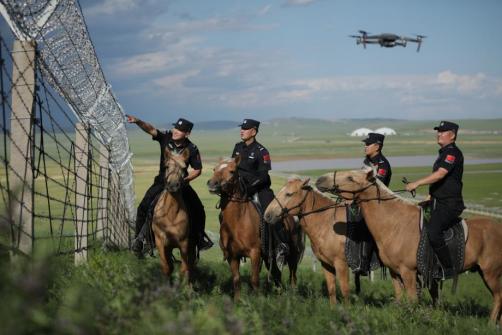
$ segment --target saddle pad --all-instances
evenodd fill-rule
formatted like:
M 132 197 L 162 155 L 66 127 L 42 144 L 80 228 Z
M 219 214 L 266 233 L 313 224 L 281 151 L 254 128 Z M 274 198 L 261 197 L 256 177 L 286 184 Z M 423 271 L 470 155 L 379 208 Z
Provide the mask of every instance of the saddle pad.
M 417 268 L 419 273 L 423 279 L 423 283 L 425 287 L 430 287 L 436 274 L 433 272 L 439 270 L 439 261 L 430 243 L 427 232 L 426 226 L 421 231 L 419 244 L 417 252 Z M 465 232 L 467 227 L 464 220 L 462 220 L 462 224 L 456 224 L 448 230 L 444 232 L 445 240 L 447 246 L 454 266 L 457 271 L 459 271 L 463 268 L 465 252 L 465 242 L 467 238 Z

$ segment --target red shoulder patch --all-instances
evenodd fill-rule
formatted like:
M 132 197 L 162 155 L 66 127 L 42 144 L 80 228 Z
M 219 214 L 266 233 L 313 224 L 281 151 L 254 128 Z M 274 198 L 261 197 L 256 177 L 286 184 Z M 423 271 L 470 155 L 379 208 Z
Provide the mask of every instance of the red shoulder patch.
M 385 176 L 387 172 L 385 169 L 381 168 L 379 169 L 378 170 L 377 175 L 381 176 Z
M 456 157 L 453 155 L 447 155 L 445 161 L 446 163 L 453 164 L 455 161 Z
M 270 160 L 270 156 L 267 152 L 263 157 L 264 162 L 266 163 L 270 162 L 271 158 Z

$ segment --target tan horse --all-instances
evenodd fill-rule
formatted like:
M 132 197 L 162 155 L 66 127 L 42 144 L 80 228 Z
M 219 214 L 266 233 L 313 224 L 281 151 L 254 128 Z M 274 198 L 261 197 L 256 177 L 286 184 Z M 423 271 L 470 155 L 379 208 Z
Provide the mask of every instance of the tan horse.
M 317 180 L 316 185 L 320 190 L 334 192 L 347 199 L 354 199 L 360 206 L 368 227 L 376 242 L 381 260 L 390 269 L 397 300 L 401 298 L 403 288 L 411 300 L 417 300 L 416 283 L 417 265 L 416 258 L 420 235 L 419 224 L 420 208 L 411 202 L 404 199 L 395 194 L 376 178 L 372 170 L 356 170 L 350 171 L 330 173 L 322 176 Z M 466 220 L 469 231 L 468 239 L 466 244 L 464 265 L 463 270 L 477 270 L 493 296 L 493 304 L 490 319 L 495 322 L 500 321 L 502 294 L 500 279 L 502 272 L 502 225 L 486 218 L 473 218 Z
M 165 190 L 159 196 L 158 202 L 155 206 L 152 221 L 152 228 L 155 239 L 155 243 L 159 253 L 163 273 L 169 278 L 174 270 L 172 250 L 177 247 L 180 251 L 181 259 L 181 267 L 180 272 L 190 283 L 195 261 L 195 241 L 189 240 L 190 232 L 189 217 L 182 197 L 181 190 L 183 183 L 183 176 L 185 167 L 185 162 L 189 155 L 189 151 L 186 148 L 181 155 L 172 154 L 167 148 L 164 153 L 166 158 Z
M 258 290 L 262 258 L 260 232 L 260 216 L 255 207 L 246 195 L 242 193 L 239 183 L 237 168 L 240 159 L 239 155 L 236 159 L 223 160 L 215 167 L 213 176 L 207 183 L 210 193 L 221 194 L 220 235 L 220 246 L 224 255 L 224 259 L 229 263 L 233 277 L 234 299 L 238 300 L 240 296 L 240 262 L 242 258 L 251 258 L 251 284 L 254 290 Z M 288 216 L 286 226 L 290 236 L 290 253 L 287 259 L 290 275 L 290 286 L 295 286 L 297 281 L 296 274 L 297 266 L 304 251 L 303 236 L 292 218 Z M 269 260 L 265 258 L 265 264 L 270 270 L 276 284 L 280 284 L 280 278 L 281 274 L 275 263 L 275 258 L 270 265 Z
M 345 204 L 339 204 L 323 195 L 308 185 L 309 179 L 303 180 L 298 178 L 289 180 L 276 196 L 275 200 L 268 207 L 265 213 L 266 220 L 272 223 L 276 223 L 286 214 L 298 216 L 303 229 L 311 241 L 312 250 L 321 263 L 324 271 L 330 302 L 336 305 L 336 280 L 337 276 L 345 304 L 349 302 L 349 269 L 346 261 L 345 254 L 346 231 L 347 229 Z

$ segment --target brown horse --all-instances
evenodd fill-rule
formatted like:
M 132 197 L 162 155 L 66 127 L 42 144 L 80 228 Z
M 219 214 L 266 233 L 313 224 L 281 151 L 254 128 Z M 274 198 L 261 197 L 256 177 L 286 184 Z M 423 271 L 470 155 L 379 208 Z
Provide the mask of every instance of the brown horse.
M 180 251 L 181 257 L 181 267 L 180 272 L 190 283 L 195 261 L 195 241 L 190 241 L 190 227 L 188 214 L 184 202 L 182 198 L 181 189 L 183 182 L 185 162 L 189 155 L 189 151 L 185 149 L 181 155 L 172 154 L 167 148 L 164 153 L 166 158 L 165 161 L 166 166 L 165 185 L 165 189 L 159 196 L 158 202 L 155 206 L 152 221 L 152 228 L 155 239 L 155 243 L 159 253 L 162 270 L 169 279 L 174 269 L 172 250 L 177 247 Z
M 390 190 L 374 176 L 373 170 L 356 170 L 326 174 L 317 179 L 316 185 L 320 190 L 334 192 L 346 199 L 352 199 L 359 204 L 368 227 L 376 242 L 381 260 L 390 269 L 397 300 L 401 298 L 403 287 L 411 301 L 417 299 L 416 285 L 417 265 L 416 258 L 420 235 L 419 224 L 420 208 L 411 202 L 400 197 Z M 465 252 L 465 257 L 463 270 L 477 270 L 493 296 L 493 304 L 490 319 L 495 322 L 501 322 L 500 317 L 502 301 L 502 293 L 500 279 L 502 272 L 502 226 L 487 218 L 474 218 L 466 220 L 469 231 Z
M 345 204 L 340 204 L 325 196 L 308 185 L 309 179 L 303 180 L 296 178 L 289 180 L 276 196 L 275 200 L 268 207 L 265 213 L 266 220 L 272 223 L 278 222 L 286 214 L 298 216 L 303 229 L 311 241 L 312 250 L 321 263 L 324 271 L 330 302 L 336 305 L 336 278 L 337 276 L 345 304 L 349 302 L 349 269 L 345 257 L 346 227 L 346 209 Z
M 249 257 L 251 261 L 251 284 L 254 290 L 258 290 L 262 258 L 260 232 L 260 215 L 250 200 L 242 191 L 239 182 L 237 166 L 241 157 L 235 159 L 223 160 L 215 167 L 213 176 L 207 183 L 210 193 L 221 194 L 220 235 L 220 246 L 224 255 L 224 259 L 229 263 L 233 277 L 234 299 L 238 300 L 240 296 L 240 275 L 239 268 L 241 259 Z M 290 272 L 289 278 L 291 286 L 295 286 L 297 281 L 296 274 L 297 266 L 304 251 L 303 234 L 292 217 L 288 217 L 285 224 L 290 236 L 290 252 L 287 261 Z M 280 272 L 273 257 L 271 265 L 267 258 L 264 263 L 270 270 L 276 284 L 280 284 Z

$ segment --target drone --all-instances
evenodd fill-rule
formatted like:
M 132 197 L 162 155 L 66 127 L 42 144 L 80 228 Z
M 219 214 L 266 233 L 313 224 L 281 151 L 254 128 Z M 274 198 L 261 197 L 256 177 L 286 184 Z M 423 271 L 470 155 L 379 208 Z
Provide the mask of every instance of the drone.
M 423 35 L 415 35 L 415 38 L 403 36 L 398 35 L 390 33 L 384 33 L 376 35 L 369 35 L 369 33 L 363 30 L 359 30 L 360 35 L 349 35 L 349 37 L 358 39 L 356 41 L 356 45 L 362 44 L 366 50 L 366 44 L 380 44 L 381 47 L 391 48 L 397 46 L 407 47 L 406 46 L 408 42 L 412 42 L 417 43 L 417 52 L 419 52 L 421 46 L 422 40 L 427 37 Z

